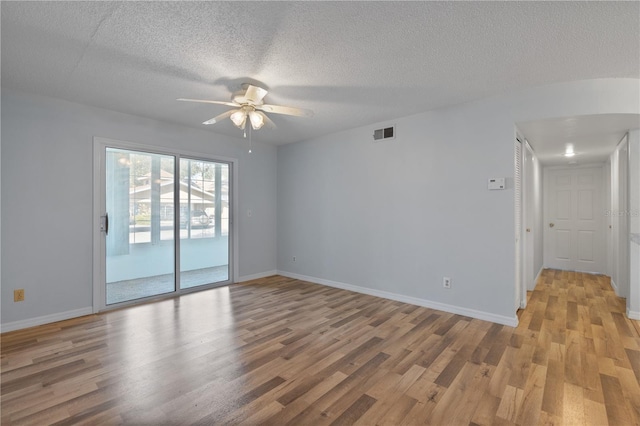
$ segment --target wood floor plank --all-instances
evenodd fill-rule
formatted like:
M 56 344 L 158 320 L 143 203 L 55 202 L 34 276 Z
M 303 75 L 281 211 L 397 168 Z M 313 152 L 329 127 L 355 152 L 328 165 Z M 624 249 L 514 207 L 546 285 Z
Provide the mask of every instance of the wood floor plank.
M 383 416 L 377 423 L 381 426 L 396 426 L 402 423 L 413 407 L 417 404 L 416 400 L 404 394 L 403 393 L 394 404 Z
M 366 394 L 364 394 L 359 398 L 346 410 L 335 420 L 331 424 L 332 426 L 345 425 L 349 425 L 353 424 L 378 401 L 374 398 L 373 398 Z
M 626 369 L 617 366 L 618 373 L 617 376 L 619 378 L 626 404 L 632 417 L 637 424 L 640 424 L 640 384 L 635 377 Z
M 440 424 L 444 425 L 581 424 L 613 425 L 640 424 L 640 324 L 625 317 L 625 301 L 614 294 L 608 277 L 564 271 L 543 270 L 533 291 L 527 294 L 528 308 L 518 313 L 520 326 L 513 328 L 436 310 L 308 283 L 291 278 L 275 276 L 160 301 L 0 335 L 0 422 L 4 425 L 87 424 L 205 424 L 328 425 L 332 424 L 393 425 Z
M 501 399 L 493 396 L 488 393 L 483 393 L 477 407 L 471 420 L 469 424 L 482 425 L 493 425 L 495 422 L 495 416 L 500 404 Z
M 501 399 L 501 402 L 496 413 L 496 416 L 502 419 L 515 424 L 516 417 L 522 403 L 523 394 L 523 390 L 513 386 L 508 385 Z
M 533 364 L 523 392 L 523 396 L 522 403 L 518 410 L 516 422 L 523 425 L 528 424 L 537 424 L 540 413 L 543 400 L 544 383 L 545 383 L 547 367 L 535 364 Z
M 372 424 L 379 423 L 384 416 L 387 423 L 393 418 L 400 422 L 417 401 L 406 394 L 408 389 L 419 379 L 425 370 L 424 368 L 414 364 L 404 375 L 399 375 L 395 373 L 388 373 L 377 383 L 367 390 L 367 395 L 377 396 L 382 400 L 378 403 L 362 417 L 358 423 L 363 424 Z M 407 409 L 399 409 L 398 404 Z M 398 409 L 398 411 L 390 413 L 392 409 Z M 403 402 L 399 402 L 402 398 Z
M 595 425 L 607 425 L 609 422 L 607 416 L 606 408 L 604 403 L 596 402 L 586 398 L 583 400 L 584 408 L 584 415 L 586 424 Z
M 633 424 L 633 420 L 630 412 L 626 406 L 624 396 L 619 378 L 601 374 L 601 378 L 607 416 L 610 424 L 615 425 L 622 425 Z

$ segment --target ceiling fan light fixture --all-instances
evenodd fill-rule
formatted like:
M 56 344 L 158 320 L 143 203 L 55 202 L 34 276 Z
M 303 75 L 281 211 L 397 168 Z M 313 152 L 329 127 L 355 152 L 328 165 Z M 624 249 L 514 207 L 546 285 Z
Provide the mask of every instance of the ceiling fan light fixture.
M 260 129 L 265 123 L 264 116 L 254 110 L 249 112 L 249 117 L 253 129 L 256 130 Z
M 246 122 L 247 115 L 246 112 L 242 110 L 238 110 L 231 114 L 230 118 L 234 125 L 239 128 L 243 129 Z
M 224 119 L 229 118 L 237 128 L 244 130 L 249 121 L 252 129 L 255 130 L 261 129 L 265 124 L 272 129 L 276 129 L 275 125 L 267 113 L 271 113 L 291 116 L 304 117 L 313 117 L 313 111 L 294 107 L 278 105 L 264 104 L 264 97 L 269 93 L 266 89 L 246 83 L 241 86 L 243 90 L 233 93 L 231 102 L 199 99 L 183 98 L 177 98 L 178 101 L 212 104 L 229 106 L 234 108 L 203 122 L 204 125 L 219 123 Z

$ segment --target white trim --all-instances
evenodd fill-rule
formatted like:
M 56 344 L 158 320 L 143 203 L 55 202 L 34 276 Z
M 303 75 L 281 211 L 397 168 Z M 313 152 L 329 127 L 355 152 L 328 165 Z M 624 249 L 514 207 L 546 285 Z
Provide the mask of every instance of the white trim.
M 618 286 L 617 285 L 613 279 L 613 278 L 610 279 L 611 285 L 616 295 L 619 296 L 618 290 Z
M 636 320 L 640 320 L 640 311 L 632 311 L 627 308 L 627 316 L 629 319 Z
M 535 278 L 534 283 L 534 290 L 537 285 L 538 283 L 538 281 L 542 273 L 545 268 L 543 265 L 538 272 Z M 532 289 L 531 291 L 533 291 Z
M 514 264 L 515 274 L 514 278 L 515 284 L 515 310 L 526 308 L 526 253 L 524 241 L 525 239 L 525 214 L 524 193 L 525 181 L 524 177 L 525 139 L 521 136 L 516 127 L 514 146 L 514 161 L 513 165 L 514 177 L 514 232 L 515 242 L 514 246 L 515 260 Z
M 260 273 L 242 276 L 240 276 L 234 281 L 237 283 L 249 281 L 268 277 L 276 275 L 278 275 L 278 271 L 276 270 L 270 270 L 272 271 L 268 271 Z
M 94 137 L 93 146 L 93 225 L 92 236 L 93 240 L 92 297 L 92 309 L 93 313 L 99 312 L 102 306 L 105 306 L 105 297 L 102 293 L 101 279 L 104 275 L 103 248 L 104 246 L 102 232 L 100 229 L 100 224 L 102 213 L 102 205 L 101 201 L 104 197 L 103 190 L 105 181 L 103 166 L 104 158 L 103 153 L 106 146 Z
M 415 305 L 469 317 L 513 327 L 517 327 L 519 321 L 517 316 L 509 317 L 462 307 L 432 301 L 380 290 L 372 289 L 344 283 L 278 270 L 278 275 L 342 289 L 355 292 Z
M 236 278 L 240 276 L 239 270 L 240 256 L 240 249 L 239 238 L 240 234 L 239 230 L 240 210 L 239 203 L 240 197 L 239 192 L 240 188 L 239 181 L 239 167 L 240 161 L 237 159 L 227 159 L 230 165 L 232 176 L 229 185 L 229 194 L 232 198 L 231 217 L 229 218 L 230 222 L 231 230 L 233 237 L 230 242 L 231 245 L 228 260 L 233 267 L 233 270 L 229 272 L 232 274 L 229 278 L 230 282 L 229 284 L 233 283 Z
M 16 321 L 2 324 L 1 327 L 1 332 L 3 333 L 37 326 L 79 317 L 93 314 L 93 307 L 89 306 L 84 308 L 47 315 L 39 317 Z

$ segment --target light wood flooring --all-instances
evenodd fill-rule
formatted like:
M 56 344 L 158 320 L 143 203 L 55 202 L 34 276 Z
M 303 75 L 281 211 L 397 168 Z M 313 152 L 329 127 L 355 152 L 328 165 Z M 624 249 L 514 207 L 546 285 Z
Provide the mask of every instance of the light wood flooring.
M 543 273 L 516 328 L 277 276 L 114 311 L 1 335 L 1 424 L 107 424 L 158 425 L 170 424 L 373 425 L 499 425 L 503 424 L 640 425 L 640 325 L 624 316 L 624 301 L 613 294 L 607 277 L 548 270 Z

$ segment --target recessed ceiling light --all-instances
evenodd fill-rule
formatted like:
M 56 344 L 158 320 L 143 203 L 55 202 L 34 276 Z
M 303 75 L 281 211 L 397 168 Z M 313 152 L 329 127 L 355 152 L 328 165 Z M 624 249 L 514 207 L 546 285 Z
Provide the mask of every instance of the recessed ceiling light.
M 565 154 L 563 154 L 567 157 L 571 157 L 575 155 L 573 144 L 567 144 L 566 147 Z
M 572 157 L 577 154 L 573 151 L 573 144 L 571 143 L 569 143 L 565 145 L 564 156 L 567 157 Z

